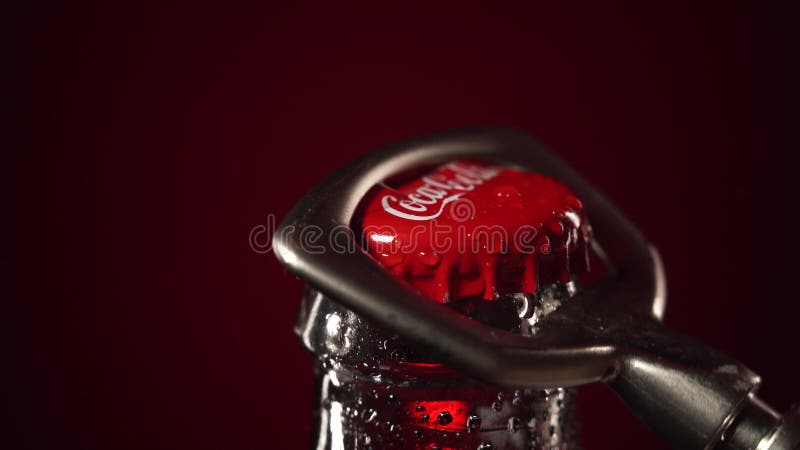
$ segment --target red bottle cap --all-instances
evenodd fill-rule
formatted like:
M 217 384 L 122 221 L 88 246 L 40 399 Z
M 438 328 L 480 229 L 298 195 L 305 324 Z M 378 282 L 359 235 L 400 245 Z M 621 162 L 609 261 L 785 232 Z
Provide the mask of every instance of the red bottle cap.
M 557 282 L 567 282 L 572 275 L 588 270 L 588 247 L 591 231 L 580 201 L 566 186 L 549 177 L 508 168 L 467 161 L 454 161 L 416 175 L 388 181 L 377 187 L 362 203 L 361 221 L 353 225 L 361 231 L 367 251 L 392 273 L 409 283 L 424 295 L 441 302 L 476 296 L 489 300 L 511 293 L 534 293 L 538 287 Z

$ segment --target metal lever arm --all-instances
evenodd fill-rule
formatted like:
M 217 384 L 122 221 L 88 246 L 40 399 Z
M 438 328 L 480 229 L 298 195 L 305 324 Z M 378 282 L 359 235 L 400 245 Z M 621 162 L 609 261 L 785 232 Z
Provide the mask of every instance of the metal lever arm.
M 717 449 L 734 450 L 755 449 L 762 450 L 795 449 L 800 443 L 800 427 L 797 408 L 783 417 L 754 395 L 761 379 L 741 363 L 717 350 L 664 326 L 658 320 L 627 310 L 627 299 L 608 297 L 602 303 L 595 299 L 608 295 L 611 282 L 602 282 L 581 293 L 538 324 L 536 339 L 545 342 L 556 339 L 599 344 L 616 349 L 614 365 L 603 381 L 617 393 L 640 419 L 671 447 L 677 449 Z
M 795 449 L 800 443 L 800 430 L 795 409 L 793 420 L 790 412 L 785 419 L 754 395 L 759 383 L 759 377 L 737 362 L 702 344 L 665 328 L 656 322 L 650 327 L 633 331 L 652 340 L 653 347 L 646 349 L 637 348 L 622 356 L 616 371 L 606 382 L 628 405 L 640 419 L 669 445 L 675 449 L 710 448 L 732 450 L 757 449 L 762 450 Z
M 622 398 L 640 419 L 674 449 L 698 449 L 711 447 L 722 438 L 724 432 L 738 414 L 744 409 L 753 390 L 757 387 L 759 380 L 757 376 L 736 362 L 727 360 L 712 349 L 701 345 L 684 345 L 685 339 L 658 325 L 647 330 L 651 338 L 670 342 L 672 357 L 667 359 L 660 351 L 650 352 L 635 349 L 621 357 L 616 373 L 605 382 Z M 715 370 L 704 364 L 703 357 L 720 364 Z

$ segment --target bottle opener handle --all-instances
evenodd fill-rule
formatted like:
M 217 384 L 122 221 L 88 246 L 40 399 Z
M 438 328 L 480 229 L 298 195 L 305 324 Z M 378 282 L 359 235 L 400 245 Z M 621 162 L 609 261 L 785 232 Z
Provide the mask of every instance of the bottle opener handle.
M 782 417 L 754 396 L 760 378 L 736 360 L 661 325 L 665 304 L 665 278 L 657 252 L 625 217 L 577 173 L 531 137 L 510 129 L 485 128 L 445 133 L 403 143 L 367 155 L 341 168 L 306 195 L 287 216 L 273 238 L 273 250 L 288 270 L 327 295 L 437 357 L 446 364 L 487 383 L 519 387 L 567 387 L 602 381 L 616 391 L 634 412 L 670 446 L 683 449 L 793 449 L 800 445 L 800 411 L 797 407 Z M 483 159 L 552 176 L 570 187 L 581 200 L 593 226 L 597 253 L 603 256 L 612 276 L 590 286 L 540 322 L 535 337 L 525 337 L 474 322 L 439 304 L 429 301 L 386 272 L 358 246 L 359 240 L 349 227 L 359 202 L 373 186 L 396 174 L 424 164 L 441 163 L 460 158 Z M 337 245 L 355 249 L 347 253 L 331 248 L 331 239 L 317 239 L 312 252 L 305 243 L 304 229 L 311 225 L 326 238 L 336 233 Z

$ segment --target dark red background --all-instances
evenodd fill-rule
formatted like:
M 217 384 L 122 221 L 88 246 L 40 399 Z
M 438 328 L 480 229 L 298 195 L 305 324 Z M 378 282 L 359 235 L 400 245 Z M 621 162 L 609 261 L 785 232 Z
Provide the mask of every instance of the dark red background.
M 2 153 L 10 220 L 4 220 L 8 286 L 12 381 L 3 385 L 15 448 L 147 449 L 204 448 L 212 449 L 305 448 L 310 425 L 311 361 L 291 332 L 302 284 L 285 274 L 273 256 L 255 254 L 248 246 L 248 231 L 272 213 L 280 219 L 311 186 L 353 157 L 398 140 L 447 128 L 487 123 L 514 125 L 533 134 L 564 157 L 619 206 L 661 250 L 669 276 L 668 324 L 735 355 L 764 377 L 763 397 L 782 410 L 799 399 L 795 273 L 794 172 L 785 151 L 795 151 L 791 61 L 796 59 L 794 11 L 769 1 L 757 4 L 705 3 L 546 5 L 327 6 L 153 5 L 114 3 L 106 6 L 30 5 L 21 15 L 6 16 L 16 27 L 3 29 L 13 76 L 7 83 L 19 142 Z M 586 448 L 660 448 L 656 440 L 602 385 L 582 389 L 580 407 Z

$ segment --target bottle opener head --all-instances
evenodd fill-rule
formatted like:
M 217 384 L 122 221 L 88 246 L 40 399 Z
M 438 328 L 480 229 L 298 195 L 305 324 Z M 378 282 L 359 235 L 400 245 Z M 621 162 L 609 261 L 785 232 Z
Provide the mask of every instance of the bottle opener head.
M 592 331 L 614 327 L 600 317 L 597 308 L 618 310 L 622 315 L 658 321 L 663 315 L 665 304 L 663 274 L 657 254 L 629 221 L 572 169 L 530 137 L 509 129 L 477 129 L 433 136 L 394 146 L 368 155 L 339 170 L 311 191 L 289 214 L 277 231 L 273 247 L 278 257 L 290 271 L 324 293 L 390 330 L 438 355 L 443 362 L 479 379 L 497 384 L 534 387 L 571 386 L 597 381 L 614 372 L 620 344 Z M 390 177 L 423 166 L 460 159 L 478 159 L 549 176 L 568 186 L 582 202 L 592 224 L 598 253 L 603 255 L 613 276 L 575 297 L 573 307 L 553 314 L 541 322 L 535 338 L 527 338 L 470 321 L 453 311 L 429 301 L 389 274 L 358 246 L 359 238 L 350 228 L 359 204 L 372 188 Z M 313 225 L 314 233 L 320 233 L 311 249 L 302 229 Z

